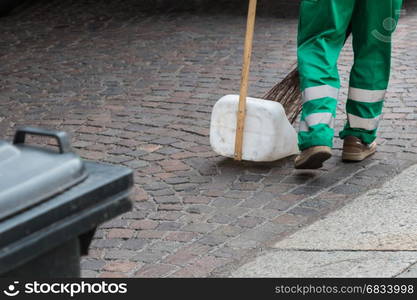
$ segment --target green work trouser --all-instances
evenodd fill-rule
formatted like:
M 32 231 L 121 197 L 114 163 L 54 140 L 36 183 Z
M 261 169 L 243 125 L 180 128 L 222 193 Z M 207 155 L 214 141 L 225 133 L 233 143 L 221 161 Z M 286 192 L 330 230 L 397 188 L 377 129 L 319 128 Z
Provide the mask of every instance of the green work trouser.
M 301 0 L 298 39 L 298 63 L 303 103 L 299 134 L 299 143 L 300 151 L 312 146 L 327 146 L 332 147 L 334 132 L 333 126 L 336 113 L 337 101 L 340 84 L 337 66 L 337 60 L 346 40 L 347 33 L 351 30 L 353 38 L 354 62 L 350 75 L 350 84 L 346 110 L 348 118 L 345 126 L 339 135 L 342 139 L 347 136 L 355 136 L 359 138 L 365 143 L 369 144 L 375 141 L 379 118 L 382 112 L 385 95 L 389 80 L 391 60 L 391 36 L 396 27 L 402 4 L 402 0 Z

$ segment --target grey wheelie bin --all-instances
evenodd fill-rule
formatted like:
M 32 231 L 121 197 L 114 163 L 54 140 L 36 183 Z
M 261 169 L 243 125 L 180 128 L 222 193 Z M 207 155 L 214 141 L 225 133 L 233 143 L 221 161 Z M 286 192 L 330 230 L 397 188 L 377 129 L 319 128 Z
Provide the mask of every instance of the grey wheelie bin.
M 133 184 L 133 172 L 128 168 L 81 160 L 71 149 L 67 135 L 63 132 L 49 131 L 36 128 L 24 128 L 17 130 L 13 144 L 0 140 L 0 277 L 28 278 L 33 277 L 80 277 L 80 257 L 87 254 L 90 243 L 97 226 L 131 209 L 129 193 Z M 56 139 L 59 151 L 42 147 L 28 145 L 25 141 L 26 135 L 48 136 Z

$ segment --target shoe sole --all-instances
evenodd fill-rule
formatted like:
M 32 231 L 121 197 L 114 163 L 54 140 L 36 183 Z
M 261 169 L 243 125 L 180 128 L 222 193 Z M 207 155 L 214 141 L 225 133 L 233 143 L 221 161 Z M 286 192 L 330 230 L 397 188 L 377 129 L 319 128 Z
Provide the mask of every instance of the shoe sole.
M 332 155 L 332 154 L 328 152 L 321 151 L 313 154 L 308 157 L 305 161 L 300 163 L 296 165 L 295 166 L 296 169 L 317 169 L 322 167 L 324 162 L 329 159 Z
M 370 156 L 371 156 L 376 153 L 376 149 L 370 152 L 356 153 L 345 153 L 345 151 L 342 155 L 342 160 L 344 161 L 359 162 L 364 160 Z

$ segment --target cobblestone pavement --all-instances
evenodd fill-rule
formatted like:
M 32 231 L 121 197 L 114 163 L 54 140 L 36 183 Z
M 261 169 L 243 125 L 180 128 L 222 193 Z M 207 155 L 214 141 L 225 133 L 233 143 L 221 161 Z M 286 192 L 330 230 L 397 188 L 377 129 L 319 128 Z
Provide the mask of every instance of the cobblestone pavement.
M 2 35 L 0 43 L 0 137 L 9 139 L 17 125 L 33 125 L 61 129 L 72 133 L 73 146 L 83 158 L 125 165 L 135 170 L 134 210 L 98 228 L 89 256 L 82 260 L 82 276 L 103 277 L 186 277 L 227 276 L 230 270 L 256 256 L 272 242 L 277 241 L 347 203 L 350 199 L 372 187 L 376 187 L 417 160 L 417 51 L 417 9 L 414 2 L 408 1 L 395 38 L 392 80 L 379 135 L 379 152 L 374 158 L 358 164 L 345 164 L 340 161 L 341 142 L 336 139 L 334 156 L 321 171 L 294 171 L 291 159 L 270 163 L 239 163 L 219 156 L 211 151 L 208 138 L 210 113 L 215 101 L 225 94 L 238 93 L 246 6 L 240 1 L 160 1 L 50 1 L 37 1 L 0 20 Z M 260 1 L 255 38 L 250 95 L 260 96 L 289 70 L 295 59 L 297 1 L 265 1 Z M 340 68 L 344 88 L 338 111 L 337 130 L 343 125 L 348 71 L 352 60 L 351 47 L 347 46 L 341 55 Z

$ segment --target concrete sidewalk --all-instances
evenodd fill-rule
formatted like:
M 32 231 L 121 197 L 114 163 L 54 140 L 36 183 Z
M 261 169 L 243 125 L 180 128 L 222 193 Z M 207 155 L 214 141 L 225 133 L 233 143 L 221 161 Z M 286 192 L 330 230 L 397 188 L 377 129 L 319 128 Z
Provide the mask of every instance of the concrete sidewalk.
M 273 249 L 249 263 L 241 267 L 232 273 L 232 277 L 417 277 L 417 183 L 417 165 L 414 165 L 396 177 L 386 183 L 379 189 L 370 190 L 343 208 L 333 213 L 274 245 Z

